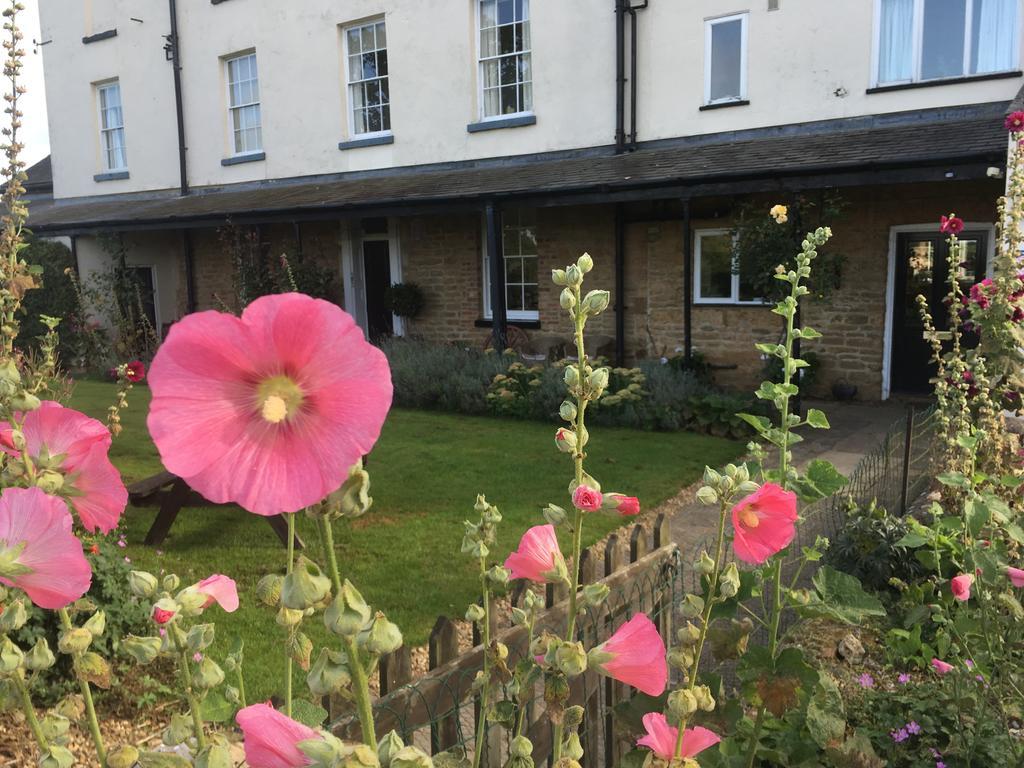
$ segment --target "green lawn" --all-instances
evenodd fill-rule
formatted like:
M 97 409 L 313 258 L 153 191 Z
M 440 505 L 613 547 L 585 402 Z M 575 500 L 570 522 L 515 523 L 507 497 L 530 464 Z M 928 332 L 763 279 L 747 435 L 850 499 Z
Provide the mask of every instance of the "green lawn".
M 495 560 L 503 560 L 527 527 L 543 522 L 538 510 L 550 501 L 568 507 L 567 486 L 571 473 L 571 462 L 555 450 L 552 426 L 535 423 L 393 409 L 369 464 L 374 506 L 364 518 L 336 523 L 335 534 L 343 576 L 351 579 L 373 605 L 399 624 L 409 644 L 423 644 L 438 614 L 461 616 L 475 595 L 474 564 L 459 552 L 463 520 L 477 517 L 473 509 L 476 494 L 482 493 L 504 513 Z M 272 612 L 257 603 L 253 590 L 261 575 L 284 566 L 285 550 L 264 520 L 234 507 L 184 509 L 159 553 L 141 543 L 157 510 L 128 508 L 123 526 L 133 564 L 142 569 L 176 571 L 186 584 L 215 572 L 231 575 L 238 582 L 242 606 L 235 615 L 218 618 L 218 646 L 223 649 L 232 635 L 241 635 L 246 643 L 247 684 L 252 702 L 268 696 L 277 689 L 277 654 L 283 631 L 274 623 Z M 588 469 L 606 488 L 637 496 L 650 509 L 698 478 L 705 464 L 720 466 L 743 452 L 741 443 L 686 433 L 651 433 L 598 427 L 592 431 Z M 161 470 L 158 455 L 144 428 L 149 389 L 136 386 L 122 416 L 124 431 L 114 442 L 110 455 L 129 483 Z M 115 395 L 114 385 L 83 380 L 77 383 L 69 405 L 102 420 Z M 593 514 L 584 529 L 585 546 L 592 543 L 620 524 L 622 518 Z M 300 515 L 298 527 L 316 560 L 322 560 L 314 527 Z M 319 622 L 309 622 L 310 633 L 317 647 L 328 640 Z

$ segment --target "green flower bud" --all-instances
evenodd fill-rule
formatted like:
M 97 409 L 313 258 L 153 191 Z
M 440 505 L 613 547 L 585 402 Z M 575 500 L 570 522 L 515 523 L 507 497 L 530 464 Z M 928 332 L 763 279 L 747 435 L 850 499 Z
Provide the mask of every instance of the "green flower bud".
M 560 292 L 559 301 L 561 308 L 568 311 L 573 309 L 576 304 L 576 300 L 574 292 L 570 288 L 566 287 Z
M 191 585 L 182 590 L 176 595 L 175 600 L 180 604 L 180 612 L 186 616 L 193 617 L 201 615 L 204 610 L 209 599 L 208 596 L 200 592 Z
M 569 678 L 583 673 L 587 667 L 587 654 L 581 642 L 563 642 L 557 649 L 555 655 L 555 663 L 559 670 Z
M 370 476 L 364 468 L 361 459 L 349 469 L 349 475 L 339 489 L 331 498 L 336 498 L 341 516 L 353 518 L 361 516 L 367 512 L 372 506 L 373 500 L 369 495 L 370 485 Z
M 364 744 L 357 744 L 355 745 L 342 745 L 342 759 L 338 764 L 338 768 L 379 768 L 379 761 L 375 750 Z
M 384 737 L 379 740 L 377 747 L 378 760 L 382 768 L 390 768 L 391 758 L 404 747 L 404 743 L 395 730 L 390 730 Z
M 591 393 L 594 398 L 600 397 L 607 387 L 609 379 L 609 369 L 604 367 L 594 370 L 588 377 L 588 383 Z
M 136 596 L 142 598 L 150 598 L 156 591 L 158 584 L 156 576 L 144 571 L 134 570 L 130 572 L 128 581 L 131 592 Z
M 393 754 L 389 764 L 389 768 L 433 768 L 433 763 L 430 757 L 423 751 L 413 746 L 405 746 Z
M 688 619 L 693 619 L 701 616 L 704 609 L 704 601 L 701 597 L 689 592 L 684 598 L 679 608 L 679 611 L 682 617 Z
M 567 400 L 562 402 L 559 409 L 559 414 L 562 419 L 570 423 L 574 422 L 577 417 L 577 408 L 575 404 Z
M 38 409 L 41 404 L 40 399 L 36 396 L 26 391 L 21 391 L 14 396 L 11 400 L 11 408 L 16 411 L 30 411 Z
M 542 511 L 542 515 L 546 521 L 556 527 L 566 522 L 567 518 L 567 514 L 564 509 L 556 505 L 549 503 Z
M 577 732 L 573 732 L 563 741 L 563 759 L 567 759 L 577 761 L 583 757 L 584 752 Z
M 79 654 L 85 652 L 90 646 L 93 640 L 93 636 L 91 632 L 83 627 L 77 627 L 65 631 L 60 634 L 58 644 L 58 648 L 61 653 L 67 655 Z
M 351 677 L 346 656 L 342 653 L 323 648 L 307 674 L 307 683 L 312 693 L 317 696 L 325 696 L 339 693 L 351 684 Z
M 563 724 L 568 731 L 579 727 L 582 723 L 585 711 L 581 705 L 574 705 L 566 708 L 563 714 Z
M 567 285 L 567 277 L 566 270 L 560 269 L 552 269 L 552 280 L 555 285 L 562 286 Z
M 694 652 L 692 648 L 675 647 L 668 651 L 666 657 L 667 663 L 673 668 L 682 671 L 687 672 L 691 669 L 694 658 Z
M 738 593 L 740 586 L 740 575 L 737 567 L 735 563 L 729 563 L 721 575 L 719 582 L 719 592 L 722 597 L 728 599 L 733 597 Z
M 284 627 L 292 627 L 298 625 L 302 620 L 304 616 L 304 612 L 300 610 L 286 608 L 282 606 L 279 609 L 275 619 L 278 625 Z
M 193 685 L 200 690 L 209 690 L 218 686 L 224 681 L 224 673 L 220 666 L 208 656 L 204 656 L 197 666 L 193 673 L 192 678 Z
M 701 503 L 707 506 L 712 506 L 718 504 L 718 494 L 716 490 L 709 486 L 705 485 L 698 490 L 696 496 Z
M 518 736 L 510 743 L 510 754 L 515 757 L 526 758 L 532 756 L 533 746 L 532 742 L 526 736 Z
M 571 287 L 577 287 L 583 283 L 583 274 L 577 265 L 570 265 L 565 269 L 566 279 L 566 284 Z
M 709 687 L 705 685 L 701 685 L 694 688 L 694 695 L 701 710 L 705 712 L 712 712 L 715 708 L 716 702 L 710 691 Z
M 593 268 L 593 258 L 587 253 L 583 253 L 577 261 L 577 266 L 583 274 L 589 273 Z
M 54 665 L 55 661 L 54 655 L 50 649 L 47 641 L 45 637 L 41 637 L 36 642 L 34 646 L 24 658 L 24 665 L 27 670 L 34 671 L 48 669 Z
M 485 612 L 482 606 L 478 604 L 471 604 L 467 610 L 465 616 L 465 620 L 473 623 L 480 622 L 485 618 Z
M 140 755 L 139 750 L 133 746 L 127 745 L 112 749 L 107 755 L 107 762 L 108 768 L 134 768 L 139 759 Z
M 54 709 L 54 712 L 74 722 L 80 722 L 84 716 L 85 710 L 84 700 L 80 694 L 72 694 L 61 700 Z
M 159 654 L 163 641 L 160 637 L 141 637 L 132 635 L 128 635 L 122 641 L 120 646 L 123 651 L 133 658 L 136 663 L 144 665 L 148 664 L 155 660 Z
M 105 630 L 106 622 L 104 611 L 97 611 L 84 623 L 83 627 L 89 631 L 94 638 L 102 636 Z
M 55 495 L 61 490 L 64 484 L 64 478 L 62 474 L 56 471 L 50 470 L 44 470 L 36 475 L 35 485 L 48 494 Z
M 706 466 L 705 469 L 703 479 L 704 484 L 716 488 L 722 483 L 722 475 L 710 466 Z
M 511 622 L 513 626 L 520 626 L 525 625 L 528 621 L 528 613 L 522 609 L 514 606 L 511 611 Z
M 715 563 L 706 550 L 702 551 L 699 559 L 694 566 L 697 571 L 703 575 L 707 576 L 713 573 L 715 567 Z
M 0 675 L 5 675 L 13 673 L 21 667 L 24 659 L 24 654 L 22 650 L 7 637 L 5 635 L 0 642 Z
M 494 565 L 487 572 L 487 577 L 490 582 L 497 587 L 502 587 L 508 584 L 510 578 L 510 574 L 509 570 L 500 565 Z
M 186 645 L 192 653 L 203 651 L 213 643 L 215 636 L 215 628 L 212 623 L 195 625 L 191 627 L 186 636 Z
M 313 648 L 312 642 L 308 636 L 302 632 L 295 632 L 290 635 L 287 641 L 287 650 L 292 659 L 304 670 L 310 670 L 310 660 Z
M 363 643 L 364 648 L 368 653 L 376 655 L 385 655 L 394 651 L 402 646 L 403 640 L 399 628 L 378 611 Z
M 563 379 L 566 386 L 571 393 L 579 385 L 580 375 L 578 367 L 575 365 L 567 365 L 563 374 Z
M 0 634 L 5 634 L 14 632 L 20 629 L 27 622 L 27 612 L 21 599 L 16 599 L 6 605 L 0 615 Z
M 556 446 L 560 452 L 567 453 L 575 453 L 577 449 L 578 443 L 577 436 L 575 432 L 564 427 L 557 430 L 555 437 Z
M 679 644 L 685 647 L 695 646 L 699 641 L 700 637 L 700 629 L 691 622 L 687 622 L 685 626 L 681 628 L 677 631 L 677 637 Z
M 91 651 L 87 651 L 79 656 L 75 662 L 76 668 L 85 678 L 98 687 L 105 689 L 110 687 L 111 668 L 108 662 L 98 654 Z
M 586 294 L 581 303 L 580 308 L 583 313 L 589 316 L 597 315 L 607 309 L 610 303 L 610 292 L 603 290 L 592 290 Z
M 270 607 L 277 607 L 280 601 L 284 581 L 284 577 L 278 574 L 267 574 L 259 580 L 256 589 L 256 593 L 259 600 Z
M 326 609 L 324 616 L 324 622 L 327 628 L 335 634 L 344 637 L 349 637 L 359 634 L 370 619 L 371 613 L 370 607 L 355 587 L 347 579 L 343 585 L 341 591 Z
M 693 692 L 687 689 L 680 689 L 669 694 L 668 701 L 668 707 L 669 721 L 678 723 L 684 719 L 692 716 L 698 709 L 698 702 Z
M 585 604 L 591 607 L 597 607 L 604 603 L 610 593 L 610 589 L 606 584 L 600 583 L 587 584 L 583 589 L 583 596 Z
M 285 607 L 298 610 L 305 610 L 323 602 L 331 593 L 331 581 L 316 564 L 304 556 L 301 555 L 292 572 L 285 576 L 281 594 L 281 601 Z
M 169 574 L 164 577 L 162 582 L 163 590 L 170 593 L 176 591 L 180 585 L 180 580 L 178 576 L 174 574 Z
M 65 747 L 51 744 L 48 750 L 41 755 L 37 763 L 38 768 L 70 768 L 75 764 L 75 759 L 72 753 Z
M 229 684 L 225 686 L 224 694 L 225 698 L 228 702 L 237 706 L 241 704 L 241 698 L 239 689 L 236 687 Z

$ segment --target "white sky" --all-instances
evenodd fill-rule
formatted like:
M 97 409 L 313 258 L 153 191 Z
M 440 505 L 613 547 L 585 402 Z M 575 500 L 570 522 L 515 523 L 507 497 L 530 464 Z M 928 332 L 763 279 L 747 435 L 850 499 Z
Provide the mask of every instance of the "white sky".
M 39 15 L 38 10 L 40 0 L 21 0 L 26 10 L 19 15 L 20 26 L 24 36 L 22 43 L 25 54 L 22 83 L 28 89 L 21 101 L 21 110 L 24 114 L 21 138 L 25 146 L 23 160 L 30 166 L 50 153 L 42 60 L 43 49 L 34 45 L 32 41 L 40 41 Z

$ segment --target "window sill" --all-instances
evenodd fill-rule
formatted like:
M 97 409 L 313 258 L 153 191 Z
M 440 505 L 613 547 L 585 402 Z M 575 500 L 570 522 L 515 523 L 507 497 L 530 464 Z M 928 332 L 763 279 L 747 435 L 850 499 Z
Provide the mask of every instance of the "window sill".
M 467 125 L 467 132 L 472 133 L 501 129 L 518 127 L 532 125 L 536 124 L 536 116 L 532 114 L 518 116 L 485 120 Z
M 388 145 L 394 143 L 394 136 L 390 134 L 385 135 L 375 136 L 339 142 L 338 147 L 339 150 L 348 150 L 371 146 Z
M 123 171 L 114 171 L 97 174 L 93 177 L 95 182 L 102 182 L 129 179 L 129 171 L 125 170 Z
M 699 107 L 699 111 L 706 111 L 724 108 L 746 106 L 750 104 L 749 99 L 737 99 L 739 100 L 726 101 L 706 104 Z
M 695 298 L 693 302 L 693 308 L 763 308 L 771 306 L 768 303 L 761 301 L 712 300 L 704 300 Z
M 242 155 L 238 155 L 222 159 L 220 164 L 223 166 L 229 166 L 253 162 L 263 161 L 266 157 L 265 152 L 260 152 L 256 153 L 251 153 Z
M 1020 70 L 1012 70 L 1012 71 L 947 78 L 872 87 L 866 90 L 866 94 L 872 94 L 906 90 L 959 84 L 1002 79 L 1016 78 L 1024 76 L 1024 72 Z
M 531 320 L 518 320 L 508 319 L 506 325 L 518 327 L 524 329 L 537 330 L 542 328 L 541 323 L 539 319 Z M 478 328 L 493 328 L 493 320 L 490 318 L 479 318 L 474 322 L 474 326 Z
M 116 37 L 118 33 L 116 28 L 111 29 L 91 35 L 82 37 L 82 44 L 89 44 Z

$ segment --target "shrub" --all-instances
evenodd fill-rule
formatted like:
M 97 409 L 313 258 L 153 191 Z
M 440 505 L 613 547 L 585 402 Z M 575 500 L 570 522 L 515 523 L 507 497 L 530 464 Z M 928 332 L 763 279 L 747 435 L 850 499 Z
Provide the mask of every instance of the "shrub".
M 888 589 L 893 578 L 912 583 L 926 573 L 926 568 L 901 541 L 910 530 L 910 526 L 904 518 L 892 515 L 873 501 L 866 507 L 861 507 L 850 501 L 846 520 L 826 554 L 826 560 L 835 567 L 857 577 L 866 586 L 879 591 Z
M 414 319 L 421 313 L 425 300 L 424 293 L 417 283 L 397 283 L 390 286 L 385 293 L 385 305 L 394 315 L 407 319 Z
M 36 351 L 39 347 L 39 339 L 48 331 L 40 319 L 42 315 L 63 318 L 58 330 L 59 334 L 58 358 L 67 365 L 73 360 L 76 342 L 75 330 L 81 322 L 71 311 L 77 304 L 74 285 L 66 270 L 75 268 L 70 250 L 60 242 L 31 238 L 21 253 L 26 262 L 42 269 L 41 285 L 25 295 L 22 304 L 24 311 L 15 344 L 23 351 Z

